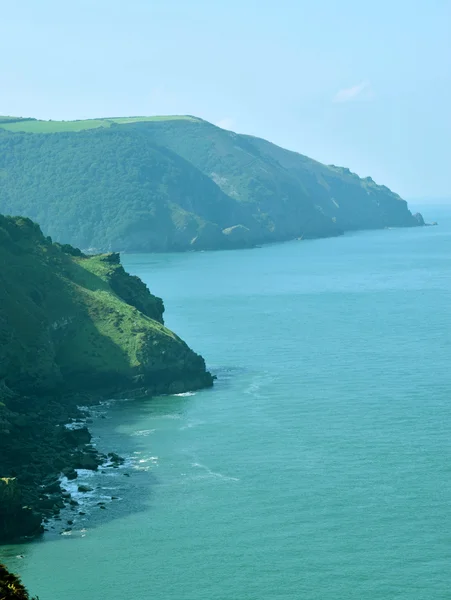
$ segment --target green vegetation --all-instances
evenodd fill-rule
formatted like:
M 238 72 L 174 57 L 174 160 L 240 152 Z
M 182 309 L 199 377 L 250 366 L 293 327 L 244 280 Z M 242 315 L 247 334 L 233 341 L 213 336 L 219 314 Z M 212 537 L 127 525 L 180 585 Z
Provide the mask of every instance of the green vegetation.
M 0 600 L 32 600 L 29 595 L 26 589 L 23 585 L 19 577 L 9 572 L 4 565 L 0 564 Z
M 23 214 L 38 221 L 47 235 L 87 250 L 108 251 L 172 251 L 244 247 L 266 242 L 338 235 L 347 230 L 423 225 L 421 216 L 413 216 L 402 199 L 384 186 L 378 186 L 370 177 L 362 179 L 345 168 L 324 165 L 299 154 L 285 150 L 261 139 L 226 131 L 200 119 L 176 116 L 117 118 L 67 122 L 0 119 L 0 211 L 7 214 Z
M 163 324 L 163 301 L 150 293 L 144 283 L 124 271 L 117 253 L 88 257 L 69 245 L 55 244 L 43 235 L 38 225 L 26 218 L 0 217 L 0 541 L 40 532 L 41 516 L 52 514 L 61 507 L 59 497 L 50 498 L 40 486 L 48 475 L 57 475 L 66 468 L 97 468 L 98 460 L 93 449 L 86 452 L 83 448 L 90 438 L 88 431 L 80 437 L 61 426 L 79 415 L 77 404 L 81 393 L 85 405 L 91 393 L 110 396 L 133 391 L 145 394 L 176 393 L 212 385 L 212 376 L 206 371 L 204 360 Z
M 115 254 L 87 257 L 74 249 L 54 244 L 42 235 L 38 226 L 28 219 L 0 217 L 0 246 L 1 256 L 0 285 L 0 377 L 10 387 L 23 392 L 36 389 L 49 390 L 56 386 L 79 390 L 82 385 L 87 389 L 111 387 L 116 381 L 119 388 L 147 385 L 151 388 L 185 387 L 199 376 L 199 384 L 205 376 L 203 360 L 190 351 L 186 344 L 163 325 L 163 304 L 161 299 L 152 296 L 140 279 L 127 275 Z
M 83 120 L 67 121 L 40 120 L 29 118 L 5 117 L 0 116 L 0 128 L 6 130 L 14 132 L 41 133 L 75 132 L 102 127 L 107 128 L 114 124 L 124 124 L 138 122 L 156 121 L 177 120 L 197 120 L 194 116 L 176 116 L 132 117 L 104 118 Z

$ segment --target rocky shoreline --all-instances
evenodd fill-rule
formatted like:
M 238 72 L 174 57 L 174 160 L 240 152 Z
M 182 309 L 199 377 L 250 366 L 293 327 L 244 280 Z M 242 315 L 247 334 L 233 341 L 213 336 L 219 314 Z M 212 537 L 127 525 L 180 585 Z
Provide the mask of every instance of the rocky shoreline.
M 147 388 L 128 393 L 106 394 L 102 396 L 82 394 L 58 398 L 26 398 L 27 411 L 34 407 L 35 411 L 26 416 L 10 412 L 10 430 L 0 438 L 0 466 L 2 473 L 8 473 L 7 477 L 0 478 L 0 544 L 21 542 L 39 537 L 51 528 L 62 534 L 70 534 L 75 518 L 86 516 L 76 496 L 89 496 L 93 489 L 82 480 L 81 474 L 112 471 L 125 466 L 125 459 L 111 450 L 105 453 L 99 451 L 92 442 L 92 435 L 88 428 L 95 415 L 95 408 L 115 400 L 153 396 Z M 13 408 L 15 400 L 20 405 L 24 400 L 9 390 L 9 406 Z M 174 384 L 164 391 L 159 389 L 158 394 L 174 393 L 173 389 L 182 389 Z M 183 386 L 183 391 L 200 388 L 193 382 L 192 386 Z M 98 501 L 97 506 L 102 510 L 106 510 L 106 501 Z M 111 495 L 109 501 L 119 500 L 116 496 Z M 64 523 L 61 516 L 62 511 L 66 511 Z M 1 391 L 5 395 L 5 385 Z M 98 418 L 106 418 L 103 413 Z
M 162 300 L 152 294 L 140 279 L 125 272 L 118 254 L 87 256 L 71 246 L 58 244 L 43 235 L 38 225 L 22 217 L 0 217 L 0 544 L 42 534 L 46 521 L 57 516 L 66 505 L 76 510 L 76 501 L 68 490 L 61 486 L 62 477 L 76 482 L 78 470 L 96 471 L 102 464 L 112 468 L 120 464 L 121 460 L 115 453 L 100 454 L 93 445 L 86 412 L 102 398 L 139 397 L 181 393 L 213 385 L 213 377 L 206 369 L 204 359 L 164 325 Z
M 0 441 L 0 445 L 2 473 L 7 473 L 8 477 L 0 478 L 0 543 L 8 543 L 38 536 L 43 533 L 45 524 L 50 519 L 58 517 L 61 510 L 67 506 L 76 507 L 76 502 L 61 485 L 62 477 L 76 481 L 78 469 L 95 470 L 109 458 L 98 452 L 91 443 L 92 437 L 86 425 L 89 414 L 79 408 L 81 398 L 47 399 L 27 398 L 27 409 L 31 403 L 34 410 L 32 414 L 24 415 L 14 411 L 14 400 L 19 405 L 22 399 L 18 396 L 9 400 L 9 430 Z M 83 403 L 94 404 L 94 398 L 84 397 Z M 81 425 L 76 427 L 70 426 L 73 422 Z M 120 461 L 119 457 L 114 456 L 115 460 Z

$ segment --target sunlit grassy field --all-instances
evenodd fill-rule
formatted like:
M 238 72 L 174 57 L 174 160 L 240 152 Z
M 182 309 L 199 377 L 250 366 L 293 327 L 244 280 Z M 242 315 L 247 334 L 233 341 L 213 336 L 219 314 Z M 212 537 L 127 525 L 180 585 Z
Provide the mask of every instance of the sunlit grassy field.
M 142 116 L 128 117 L 106 118 L 82 120 L 70 121 L 56 121 L 30 120 L 4 116 L 0 116 L 0 128 L 15 132 L 42 133 L 73 132 L 103 127 L 110 127 L 113 123 L 122 124 L 150 121 L 189 120 L 195 121 L 199 119 L 189 116 L 156 116 L 146 117 Z

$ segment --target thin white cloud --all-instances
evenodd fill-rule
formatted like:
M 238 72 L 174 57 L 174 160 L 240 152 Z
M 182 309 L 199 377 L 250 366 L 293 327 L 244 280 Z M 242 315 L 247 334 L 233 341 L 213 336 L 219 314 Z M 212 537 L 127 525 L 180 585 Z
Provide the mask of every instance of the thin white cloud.
M 233 118 L 229 117 L 224 117 L 226 118 L 221 119 L 217 122 L 214 124 L 218 127 L 228 130 L 233 130 L 236 126 L 235 120 Z
M 338 102 L 340 103 L 353 101 L 359 99 L 369 99 L 373 97 L 372 87 L 368 81 L 363 81 L 349 88 L 342 89 L 337 92 L 333 99 L 334 102 Z

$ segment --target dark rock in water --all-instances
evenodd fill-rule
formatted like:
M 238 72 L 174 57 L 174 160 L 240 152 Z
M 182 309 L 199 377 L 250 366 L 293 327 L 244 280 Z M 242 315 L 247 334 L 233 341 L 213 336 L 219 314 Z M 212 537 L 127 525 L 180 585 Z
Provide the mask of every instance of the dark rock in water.
M 82 493 L 87 493 L 93 491 L 93 488 L 87 485 L 86 485 L 83 484 L 78 486 L 78 491 Z
M 80 516 L 84 516 L 87 514 L 85 512 L 81 511 L 78 513 Z
M 67 469 L 63 469 L 62 473 L 66 476 L 69 481 L 76 479 L 78 476 L 77 471 L 73 468 L 65 468 Z
M 109 452 L 111 453 L 108 453 L 108 457 L 113 465 L 122 465 L 125 461 L 125 459 L 117 454 L 113 452 Z
M 72 507 L 77 507 L 79 504 L 76 500 L 72 499 L 71 499 L 69 503 Z
M 100 463 L 99 457 L 93 453 L 79 453 L 74 457 L 75 467 L 78 469 L 97 470 Z
M 74 521 L 72 520 L 68 520 L 67 523 L 69 525 L 73 525 Z
M 48 485 L 44 488 L 44 492 L 47 494 L 61 493 L 61 487 L 59 482 L 57 481 L 56 481 Z
M 119 497 L 115 496 L 111 496 L 111 500 L 119 500 Z
M 58 500 L 58 499 L 54 497 L 49 497 L 51 498 L 45 498 L 41 499 L 37 505 L 37 509 L 41 512 L 44 513 L 47 511 L 53 510 L 55 504 Z
M 126 473 L 122 474 L 126 477 L 130 477 L 130 474 Z
M 65 432 L 65 436 L 68 442 L 73 446 L 80 446 L 88 444 L 91 442 L 92 437 L 89 431 L 85 426 L 81 428 L 68 430 L 67 428 Z
M 105 510 L 106 510 L 106 506 L 105 505 L 101 505 L 100 508 L 100 509 Z

